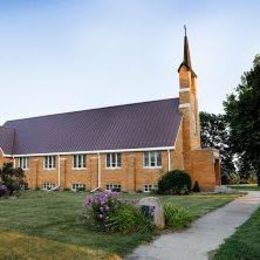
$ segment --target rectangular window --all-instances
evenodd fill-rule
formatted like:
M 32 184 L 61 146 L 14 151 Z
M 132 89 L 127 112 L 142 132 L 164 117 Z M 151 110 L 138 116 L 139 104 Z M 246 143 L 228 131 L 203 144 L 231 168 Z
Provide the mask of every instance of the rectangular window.
M 121 166 L 121 153 L 109 153 L 107 154 L 106 155 L 106 167 L 109 168 L 120 168 Z
M 146 192 L 150 192 L 154 191 L 158 189 L 158 185 L 156 184 L 145 184 L 143 187 L 143 191 Z
M 29 166 L 28 168 L 28 162 L 29 158 L 27 157 L 20 157 L 19 160 L 19 167 L 24 170 L 28 170 Z
M 81 191 L 85 191 L 86 189 L 86 185 L 85 184 L 75 183 L 73 185 L 72 183 L 71 190 L 75 192 Z
M 161 167 L 162 165 L 161 152 L 159 151 L 151 151 L 147 152 L 144 152 L 144 167 L 149 168 Z
M 47 169 L 55 169 L 56 167 L 56 156 L 45 156 L 44 161 L 44 168 Z
M 73 162 L 73 168 L 78 169 L 82 169 L 86 168 L 86 155 L 82 154 L 77 154 L 79 155 L 74 155 Z
M 119 184 L 107 184 L 106 186 L 106 190 L 109 191 L 115 191 L 120 192 L 121 190 L 121 185 Z
M 51 189 L 56 187 L 56 184 L 54 183 L 43 183 L 42 185 L 42 189 L 45 190 L 51 190 Z

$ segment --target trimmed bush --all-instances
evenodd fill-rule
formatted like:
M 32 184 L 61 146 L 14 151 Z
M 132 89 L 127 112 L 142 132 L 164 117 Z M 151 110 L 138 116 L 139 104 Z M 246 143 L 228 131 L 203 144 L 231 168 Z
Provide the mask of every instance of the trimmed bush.
M 166 227 L 171 228 L 177 229 L 184 228 L 189 226 L 192 220 L 192 216 L 190 212 L 184 208 L 175 206 L 170 202 L 166 202 L 164 205 L 164 210 Z
M 190 175 L 184 171 L 180 170 L 175 170 L 173 171 L 167 172 L 166 174 L 162 176 L 158 183 L 158 193 L 161 194 L 187 194 L 190 192 L 192 183 Z
M 20 191 L 25 188 L 26 185 L 24 171 L 20 168 L 15 168 L 13 167 L 13 163 L 5 163 L 2 168 L 2 170 L 0 167 L 0 178 L 1 192 L 0 197 L 2 193 L 3 195 L 1 196 L 12 196 L 14 195 L 19 196 Z
M 195 181 L 194 186 L 192 190 L 192 191 L 196 193 L 200 192 L 200 187 L 198 181 Z
M 118 210 L 117 211 L 112 213 L 109 217 L 108 223 L 109 229 L 112 232 L 130 233 L 134 232 L 145 233 L 153 230 L 153 225 L 151 219 L 146 216 L 145 215 L 141 210 L 132 205 L 125 204 L 121 204 Z

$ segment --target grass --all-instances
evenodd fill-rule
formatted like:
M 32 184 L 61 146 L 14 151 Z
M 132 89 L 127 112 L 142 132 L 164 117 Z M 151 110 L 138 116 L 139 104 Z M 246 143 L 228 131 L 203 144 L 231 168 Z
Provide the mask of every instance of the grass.
M 230 188 L 238 190 L 249 191 L 260 191 L 260 186 L 259 186 L 256 184 L 241 184 L 239 185 L 229 185 Z
M 216 253 L 214 257 L 215 260 L 227 260 L 225 259 L 234 260 L 256 260 L 260 259 L 260 207 L 248 221 L 247 221 L 237 230 L 235 234 L 225 241 L 225 242 Z
M 100 233 L 89 230 L 78 221 L 78 217 L 81 211 L 83 201 L 86 193 L 59 192 L 53 193 L 49 193 L 38 191 L 29 191 L 22 194 L 22 196 L 18 199 L 0 200 L 0 257 L 4 256 L 4 259 L 97 259 L 116 259 L 121 256 L 128 253 L 144 241 L 148 241 L 152 239 L 154 234 L 150 233 L 142 234 L 136 233 L 124 235 L 115 233 L 114 234 Z M 236 194 L 206 195 L 200 194 L 199 195 L 181 196 L 158 196 L 164 202 L 168 201 L 176 205 L 182 206 L 190 210 L 193 219 L 197 218 L 202 215 L 229 202 L 240 195 Z M 143 194 L 122 194 L 121 196 L 126 199 L 137 199 L 143 197 Z

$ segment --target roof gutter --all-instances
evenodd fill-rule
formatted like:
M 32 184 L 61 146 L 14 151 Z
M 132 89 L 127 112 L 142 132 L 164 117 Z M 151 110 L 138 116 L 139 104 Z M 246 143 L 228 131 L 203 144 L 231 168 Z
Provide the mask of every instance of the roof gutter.
M 77 151 L 61 152 L 41 153 L 36 153 L 20 154 L 12 155 L 4 154 L 3 152 L 4 157 L 33 157 L 42 156 L 61 155 L 81 154 L 95 154 L 99 153 L 99 154 L 103 153 L 130 152 L 147 151 L 151 151 L 162 150 L 160 151 L 169 150 L 175 150 L 175 145 L 173 146 L 154 147 L 140 148 L 121 149 L 107 150 L 102 150 L 82 151 Z

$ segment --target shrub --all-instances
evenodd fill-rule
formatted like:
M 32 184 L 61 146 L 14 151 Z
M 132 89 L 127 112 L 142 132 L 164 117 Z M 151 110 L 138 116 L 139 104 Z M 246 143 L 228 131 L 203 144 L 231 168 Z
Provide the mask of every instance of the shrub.
M 180 170 L 175 170 L 173 171 L 167 172 L 166 174 L 162 176 L 158 183 L 158 193 L 163 194 L 186 194 L 190 192 L 191 186 L 191 178 L 187 172 Z
M 192 220 L 192 216 L 189 211 L 184 208 L 175 206 L 170 202 L 166 202 L 164 205 L 164 210 L 166 227 L 171 228 L 178 229 L 186 227 L 188 227 Z
M 7 194 L 11 196 L 15 194 L 17 194 L 25 187 L 26 183 L 24 180 L 24 173 L 22 169 L 18 168 L 13 168 L 13 164 L 11 163 L 8 163 L 4 164 L 2 169 L 0 169 L 0 179 L 1 183 L 0 184 L 5 186 L 7 190 Z
M 192 191 L 196 193 L 199 192 L 200 192 L 200 187 L 198 181 L 195 181 L 194 186 L 192 190 Z
M 143 213 L 141 209 L 134 207 L 136 206 L 125 204 L 121 204 L 117 211 L 112 213 L 109 218 L 108 223 L 108 224 L 110 231 L 115 232 L 129 233 L 134 232 L 145 233 L 153 230 L 153 226 L 151 218 L 149 218 Z

